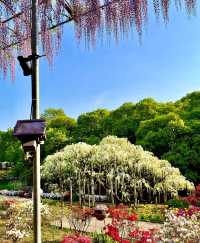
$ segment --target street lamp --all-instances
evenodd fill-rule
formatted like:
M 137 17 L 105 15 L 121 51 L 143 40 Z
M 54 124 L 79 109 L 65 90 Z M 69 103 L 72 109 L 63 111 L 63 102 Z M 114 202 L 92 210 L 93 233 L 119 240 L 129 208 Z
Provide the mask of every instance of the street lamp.
M 33 59 L 29 58 L 32 56 L 27 57 L 19 56 L 17 58 L 21 67 L 23 71 L 24 76 L 28 76 L 31 75 L 32 71 L 32 69 L 29 63 L 27 62 L 29 62 Z
M 41 201 L 40 196 L 40 142 L 41 138 L 44 139 L 44 121 L 39 120 L 40 116 L 39 101 L 39 65 L 38 44 L 38 0 L 31 0 L 31 55 L 27 57 L 18 56 L 18 60 L 23 71 L 24 76 L 31 76 L 32 90 L 32 112 L 31 116 L 33 120 L 29 121 L 18 121 L 15 127 L 14 134 L 17 137 L 21 140 L 25 152 L 28 151 L 33 154 L 33 171 L 33 234 L 34 232 L 33 239 L 34 237 L 33 243 L 41 243 L 41 218 L 40 205 Z M 39 137 L 37 131 L 41 131 L 41 132 Z M 33 134 L 35 130 L 36 127 L 36 134 Z
M 45 120 L 41 119 L 37 119 L 35 120 L 18 120 L 15 126 L 13 134 L 16 137 L 20 140 L 25 153 L 28 152 L 35 152 L 38 144 L 42 144 L 46 138 L 45 131 Z
M 34 183 L 37 182 L 35 181 L 40 182 L 40 176 L 34 171 L 37 166 L 38 170 L 39 170 L 40 160 L 37 158 L 40 158 L 39 150 L 40 144 L 42 144 L 44 141 L 46 137 L 45 132 L 45 120 L 41 119 L 36 119 L 32 120 L 18 120 L 14 128 L 14 130 L 13 135 L 18 138 L 21 142 L 25 153 L 26 158 L 31 160 L 33 163 L 33 195 L 34 207 L 33 214 L 34 228 L 33 226 L 34 232 L 34 242 L 37 243 L 41 243 L 41 234 L 40 213 L 40 195 L 38 195 L 40 192 L 40 183 Z M 39 225 L 38 222 L 38 216 L 39 218 Z M 37 200 L 36 202 L 34 201 Z
M 31 61 L 33 61 L 35 57 L 35 59 L 42 57 L 47 55 L 34 55 L 36 56 L 31 55 L 27 57 L 19 56 L 17 58 L 21 67 L 23 71 L 24 76 L 30 76 L 32 73 L 32 65 Z

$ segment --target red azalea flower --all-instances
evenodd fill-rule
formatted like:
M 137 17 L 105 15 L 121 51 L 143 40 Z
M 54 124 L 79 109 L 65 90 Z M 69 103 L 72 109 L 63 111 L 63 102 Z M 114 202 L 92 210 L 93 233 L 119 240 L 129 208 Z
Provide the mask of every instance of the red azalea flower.
M 90 243 L 92 242 L 91 238 L 90 238 L 87 236 L 69 235 L 71 236 L 65 236 L 63 241 L 60 242 L 62 243 Z
M 139 231 L 140 230 L 136 229 L 135 230 L 129 233 L 129 237 L 134 238 L 138 237 L 139 233 Z
M 125 240 L 120 241 L 120 243 L 131 243 L 130 240 L 125 239 Z
M 148 231 L 143 231 L 143 236 L 144 238 L 148 238 L 151 237 L 151 233 Z
M 137 215 L 135 214 L 131 214 L 128 218 L 129 221 L 137 221 L 138 219 Z
M 107 225 L 106 230 L 106 234 L 112 238 L 112 239 L 117 241 L 120 240 L 119 230 L 114 226 L 112 225 Z

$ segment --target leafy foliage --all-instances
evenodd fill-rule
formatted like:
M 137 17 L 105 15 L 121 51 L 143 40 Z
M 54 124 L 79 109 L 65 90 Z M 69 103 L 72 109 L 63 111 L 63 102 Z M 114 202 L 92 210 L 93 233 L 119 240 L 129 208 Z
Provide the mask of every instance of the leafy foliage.
M 75 120 L 65 115 L 64 111 L 61 109 L 56 109 L 50 108 L 45 110 L 41 117 L 46 120 L 47 124 L 47 128 L 46 132 L 47 138 L 44 146 L 42 149 L 42 158 L 44 158 L 48 155 L 52 154 L 61 149 L 66 145 L 70 143 L 71 143 L 72 137 L 72 132 L 76 125 L 76 124 Z
M 20 146 L 20 144 L 17 139 L 13 137 L 13 130 L 11 129 L 9 129 L 5 132 L 0 131 L 0 161 L 5 162 L 3 161 L 14 162 L 18 162 L 22 160 L 23 156 L 22 150 Z
M 170 206 L 168 207 L 177 208 L 188 208 L 189 206 L 189 204 L 185 201 L 181 199 L 170 199 L 170 200 L 166 202 L 166 205 Z
M 80 115 L 77 120 L 77 125 L 73 132 L 73 137 L 75 141 L 76 142 L 80 142 L 78 141 L 85 142 L 91 144 L 98 144 L 103 136 L 104 138 L 104 133 L 103 124 L 104 120 L 109 116 L 110 112 L 104 109 L 100 109 L 93 112 L 91 112 L 83 114 Z
M 109 135 L 128 138 L 131 143 L 143 146 L 144 149 L 153 152 L 158 158 L 167 160 L 175 167 L 179 168 L 181 173 L 196 184 L 200 183 L 200 124 L 199 120 L 200 102 L 200 92 L 194 92 L 184 97 L 176 102 L 159 103 L 150 98 L 145 99 L 135 104 L 131 103 L 126 103 L 112 112 L 105 109 L 100 109 L 95 111 L 82 114 L 78 117 L 77 121 L 67 116 L 62 109 L 58 109 L 48 108 L 41 116 L 47 120 L 47 139 L 42 149 L 42 159 L 45 159 L 48 155 L 52 154 L 70 144 L 80 142 L 85 142 L 92 145 L 100 143 L 103 138 Z M 14 163 L 14 170 L 16 177 L 18 175 L 30 178 L 31 174 L 30 166 L 23 162 L 23 153 L 19 143 L 12 135 L 12 129 L 5 132 L 0 132 L 0 161 L 10 161 Z

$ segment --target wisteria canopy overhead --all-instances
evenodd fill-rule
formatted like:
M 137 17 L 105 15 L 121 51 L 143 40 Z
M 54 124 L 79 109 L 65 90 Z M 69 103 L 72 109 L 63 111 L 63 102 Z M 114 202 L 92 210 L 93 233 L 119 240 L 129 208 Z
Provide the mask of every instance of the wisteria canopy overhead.
M 168 20 L 168 13 L 171 0 L 38 0 L 39 6 L 38 14 L 39 16 L 39 25 L 40 44 L 49 61 L 51 62 L 53 55 L 59 47 L 62 35 L 63 24 L 72 21 L 74 22 L 77 40 L 84 39 L 87 45 L 94 45 L 97 38 L 105 36 L 113 37 L 118 40 L 120 34 L 127 34 L 134 27 L 140 36 L 142 34 L 142 30 L 148 18 L 148 5 L 153 3 L 155 15 L 158 17 L 161 13 L 166 23 Z M 0 69 L 6 77 L 8 71 L 11 71 L 12 77 L 14 77 L 15 61 L 17 55 L 29 55 L 31 52 L 30 44 L 31 28 L 31 0 L 0 0 Z M 174 0 L 175 5 L 179 10 L 183 4 L 190 15 L 195 10 L 196 0 Z

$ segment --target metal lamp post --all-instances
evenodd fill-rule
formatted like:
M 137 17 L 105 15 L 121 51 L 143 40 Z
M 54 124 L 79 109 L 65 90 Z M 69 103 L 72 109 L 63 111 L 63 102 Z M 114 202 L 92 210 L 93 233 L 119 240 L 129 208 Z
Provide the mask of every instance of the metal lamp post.
M 32 65 L 32 76 L 31 74 L 32 80 L 32 119 L 39 119 L 40 115 L 39 106 L 39 59 L 37 58 L 38 46 L 38 21 L 37 16 L 38 16 L 37 12 L 38 6 L 38 0 L 32 0 L 32 19 L 31 40 L 32 58 L 33 56 Z M 41 243 L 41 224 L 40 203 L 40 146 L 38 143 L 36 150 L 35 158 L 33 162 L 33 219 L 34 239 L 34 243 Z
M 22 142 L 23 147 L 25 152 L 33 149 L 31 158 L 33 162 L 33 233 L 34 243 L 41 243 L 41 214 L 40 205 L 41 201 L 40 196 L 40 141 L 35 141 L 36 137 L 33 138 L 34 131 L 38 129 L 43 122 L 43 121 L 39 120 L 40 116 L 39 101 L 40 103 L 39 96 L 39 60 L 38 49 L 38 0 L 32 0 L 31 11 L 31 55 L 27 57 L 18 56 L 18 60 L 21 67 L 25 76 L 31 75 L 32 89 L 31 121 L 23 120 L 17 122 L 15 129 L 14 136 L 18 137 Z M 34 123 L 38 125 L 37 129 L 33 128 Z M 31 65 L 27 64 L 31 61 Z M 30 135 L 32 139 L 30 141 Z M 26 132 L 23 130 L 27 130 Z

